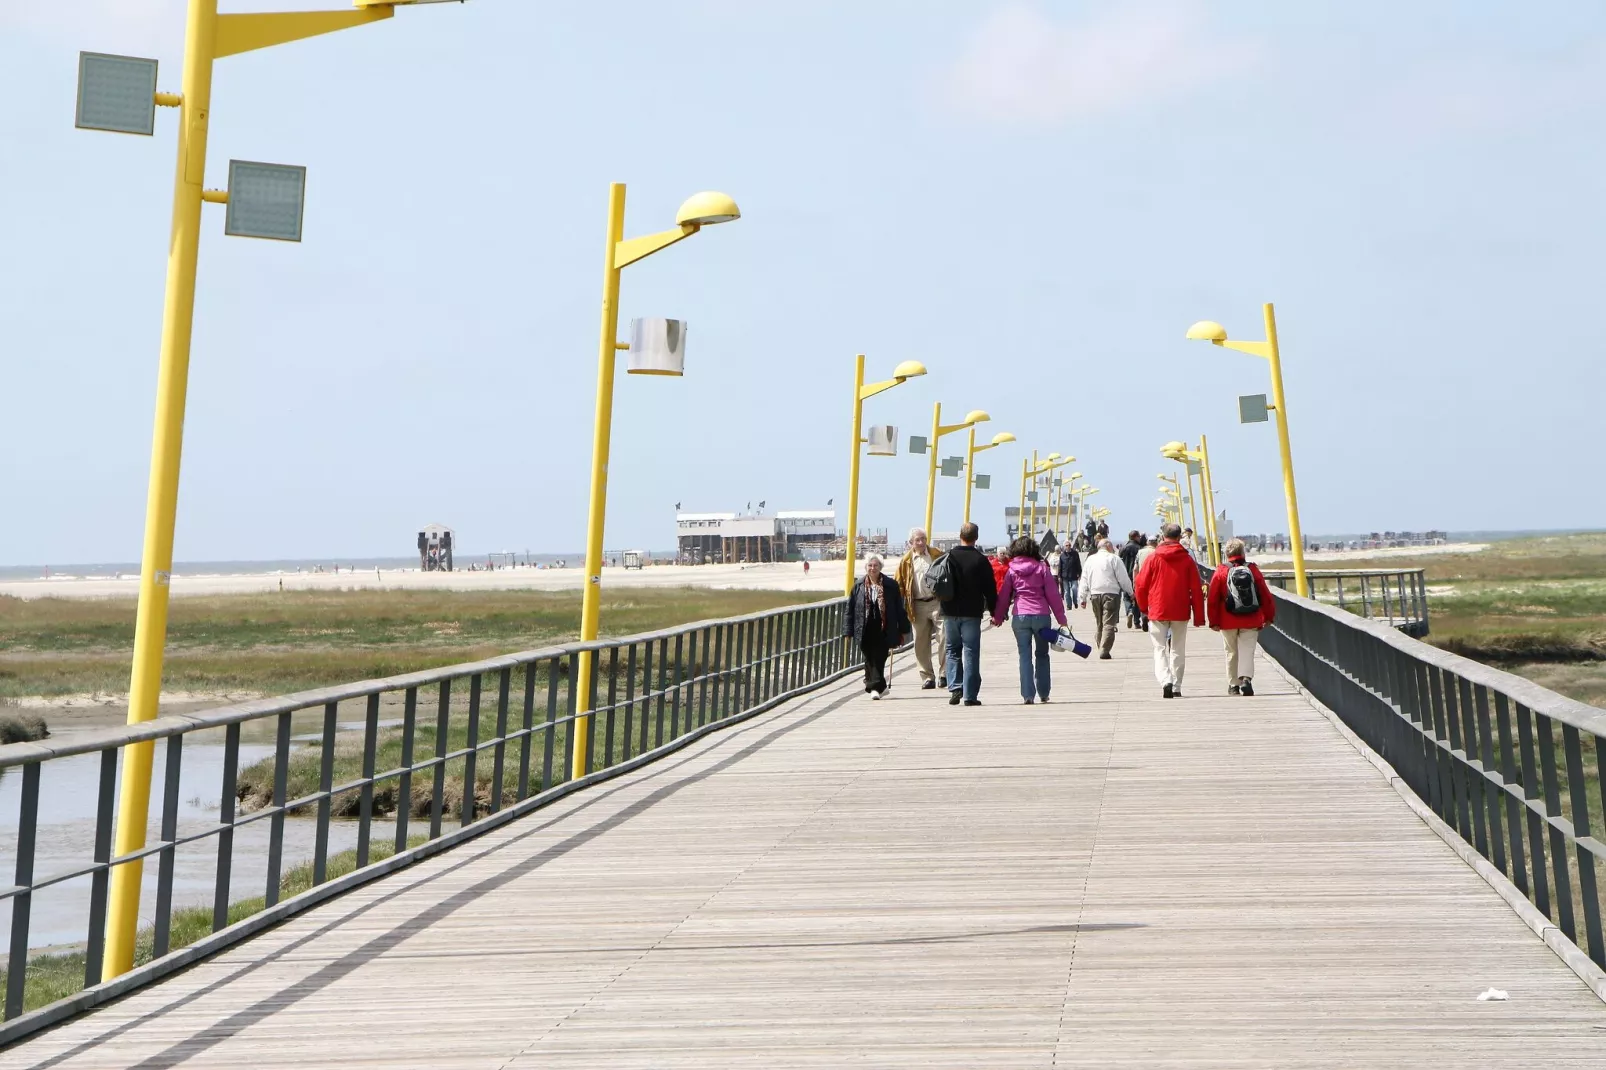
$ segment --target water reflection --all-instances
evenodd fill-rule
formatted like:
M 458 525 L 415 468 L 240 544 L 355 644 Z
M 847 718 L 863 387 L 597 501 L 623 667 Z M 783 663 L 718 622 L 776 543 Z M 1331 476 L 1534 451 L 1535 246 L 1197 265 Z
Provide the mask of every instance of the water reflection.
M 34 868 L 35 881 L 93 862 L 100 766 L 98 753 L 43 762 L 40 782 L 39 819 Z M 189 733 L 184 744 L 180 780 L 179 833 L 189 835 L 217 828 L 224 761 L 223 730 Z M 33 897 L 28 946 L 81 945 L 87 936 L 91 882 L 86 876 L 41 891 Z M 174 907 L 211 906 L 218 861 L 216 836 L 177 849 L 173 895 Z M 235 830 L 230 883 L 230 900 L 264 894 L 270 822 L 260 821 Z M 15 871 L 17 830 L 22 776 L 15 768 L 0 774 L 0 880 L 9 885 Z M 291 816 L 284 823 L 283 870 L 311 858 L 314 850 L 315 821 Z M 240 769 L 272 755 L 272 718 L 245 725 L 239 756 Z M 165 740 L 155 746 L 152 801 L 147 836 L 151 843 L 159 836 L 166 757 Z M 158 859 L 145 860 L 141 906 L 141 925 L 154 921 Z M 355 847 L 358 832 L 356 821 L 332 821 L 329 836 L 330 855 Z M 394 837 L 394 821 L 374 821 L 373 841 L 384 842 Z M 10 934 L 12 901 L 0 902 L 0 933 Z M 58 742 L 72 739 L 71 731 L 56 734 Z M 295 728 L 305 733 L 304 718 L 297 716 Z M 362 728 L 343 721 L 341 728 Z M 316 714 L 305 723 L 320 723 Z

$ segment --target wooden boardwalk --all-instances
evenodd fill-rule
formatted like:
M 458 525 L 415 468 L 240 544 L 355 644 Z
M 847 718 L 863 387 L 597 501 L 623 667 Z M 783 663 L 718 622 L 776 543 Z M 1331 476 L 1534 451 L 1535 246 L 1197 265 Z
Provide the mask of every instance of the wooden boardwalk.
M 1112 662 L 1059 657 L 1052 703 L 1019 705 L 1011 638 L 988 632 L 982 708 L 954 707 L 913 685 L 913 658 L 900 658 L 893 695 L 875 704 L 844 682 L 318 908 L 160 984 L 0 1054 L 0 1067 L 807 1067 L 1600 1067 L 1606 1064 L 1606 1007 L 1410 809 L 1329 722 L 1264 661 L 1253 700 L 1225 696 L 1218 640 L 1195 634 L 1186 699 L 1163 702 L 1151 675 L 1147 636 L 1123 631 Z M 1505 1003 L 1475 1000 L 1490 985 L 1511 993 Z

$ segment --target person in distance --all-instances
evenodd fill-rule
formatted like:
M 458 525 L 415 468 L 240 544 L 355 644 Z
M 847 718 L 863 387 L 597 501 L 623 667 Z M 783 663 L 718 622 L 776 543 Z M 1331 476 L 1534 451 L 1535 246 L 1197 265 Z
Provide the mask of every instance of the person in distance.
M 1083 571 L 1082 559 L 1074 544 L 1066 543 L 1060 549 L 1057 564 L 1057 574 L 1066 609 L 1074 608 L 1078 602 L 1078 587 Z
M 1136 601 L 1148 620 L 1148 630 L 1154 647 L 1155 671 L 1164 698 L 1181 697 L 1186 660 L 1187 629 L 1190 617 L 1195 628 L 1205 625 L 1204 594 L 1197 564 L 1181 543 L 1181 526 L 1169 522 L 1162 528 L 1160 544 L 1149 559 L 1140 567 L 1135 582 Z
M 1041 633 L 1050 626 L 1051 616 L 1062 628 L 1067 623 L 1065 613 L 1052 572 L 1042 560 L 1039 545 L 1029 536 L 1020 536 L 1010 545 L 1008 568 L 993 611 L 993 625 L 1001 627 L 1006 611 L 1012 611 L 1012 628 L 1018 649 L 1020 690 L 1024 704 L 1049 701 L 1051 676 L 1048 644 Z
M 949 705 L 980 706 L 979 689 L 981 682 L 979 667 L 981 625 L 983 617 L 992 613 L 996 600 L 996 590 L 992 562 L 975 546 L 980 530 L 975 523 L 965 523 L 960 530 L 960 545 L 947 552 L 954 585 L 953 596 L 941 602 L 946 652 L 945 680 L 950 693 Z
M 1253 660 L 1261 628 L 1272 623 L 1276 613 L 1276 603 L 1258 566 L 1246 561 L 1246 548 L 1243 540 L 1234 538 L 1225 547 L 1226 561 L 1217 567 L 1211 579 L 1206 602 L 1209 627 L 1221 633 L 1225 648 L 1229 694 L 1253 696 Z

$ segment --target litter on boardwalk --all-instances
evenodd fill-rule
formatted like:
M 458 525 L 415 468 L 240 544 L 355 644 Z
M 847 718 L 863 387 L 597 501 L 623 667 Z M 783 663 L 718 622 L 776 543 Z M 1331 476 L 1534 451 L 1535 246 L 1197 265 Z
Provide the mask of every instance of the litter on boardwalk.
M 1480 1001 L 1506 1001 L 1508 998 L 1508 992 L 1491 987 L 1476 997 Z

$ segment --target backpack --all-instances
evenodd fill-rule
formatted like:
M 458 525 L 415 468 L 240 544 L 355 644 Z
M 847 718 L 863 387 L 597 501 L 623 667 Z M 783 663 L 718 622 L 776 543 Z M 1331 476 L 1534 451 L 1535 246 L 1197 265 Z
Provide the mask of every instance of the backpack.
M 1234 615 L 1250 615 L 1260 610 L 1260 599 L 1252 570 L 1245 563 L 1229 567 L 1226 578 L 1226 609 Z
M 949 554 L 944 553 L 930 564 L 924 576 L 924 586 L 931 596 L 943 601 L 953 600 L 956 592 L 955 581 Z

